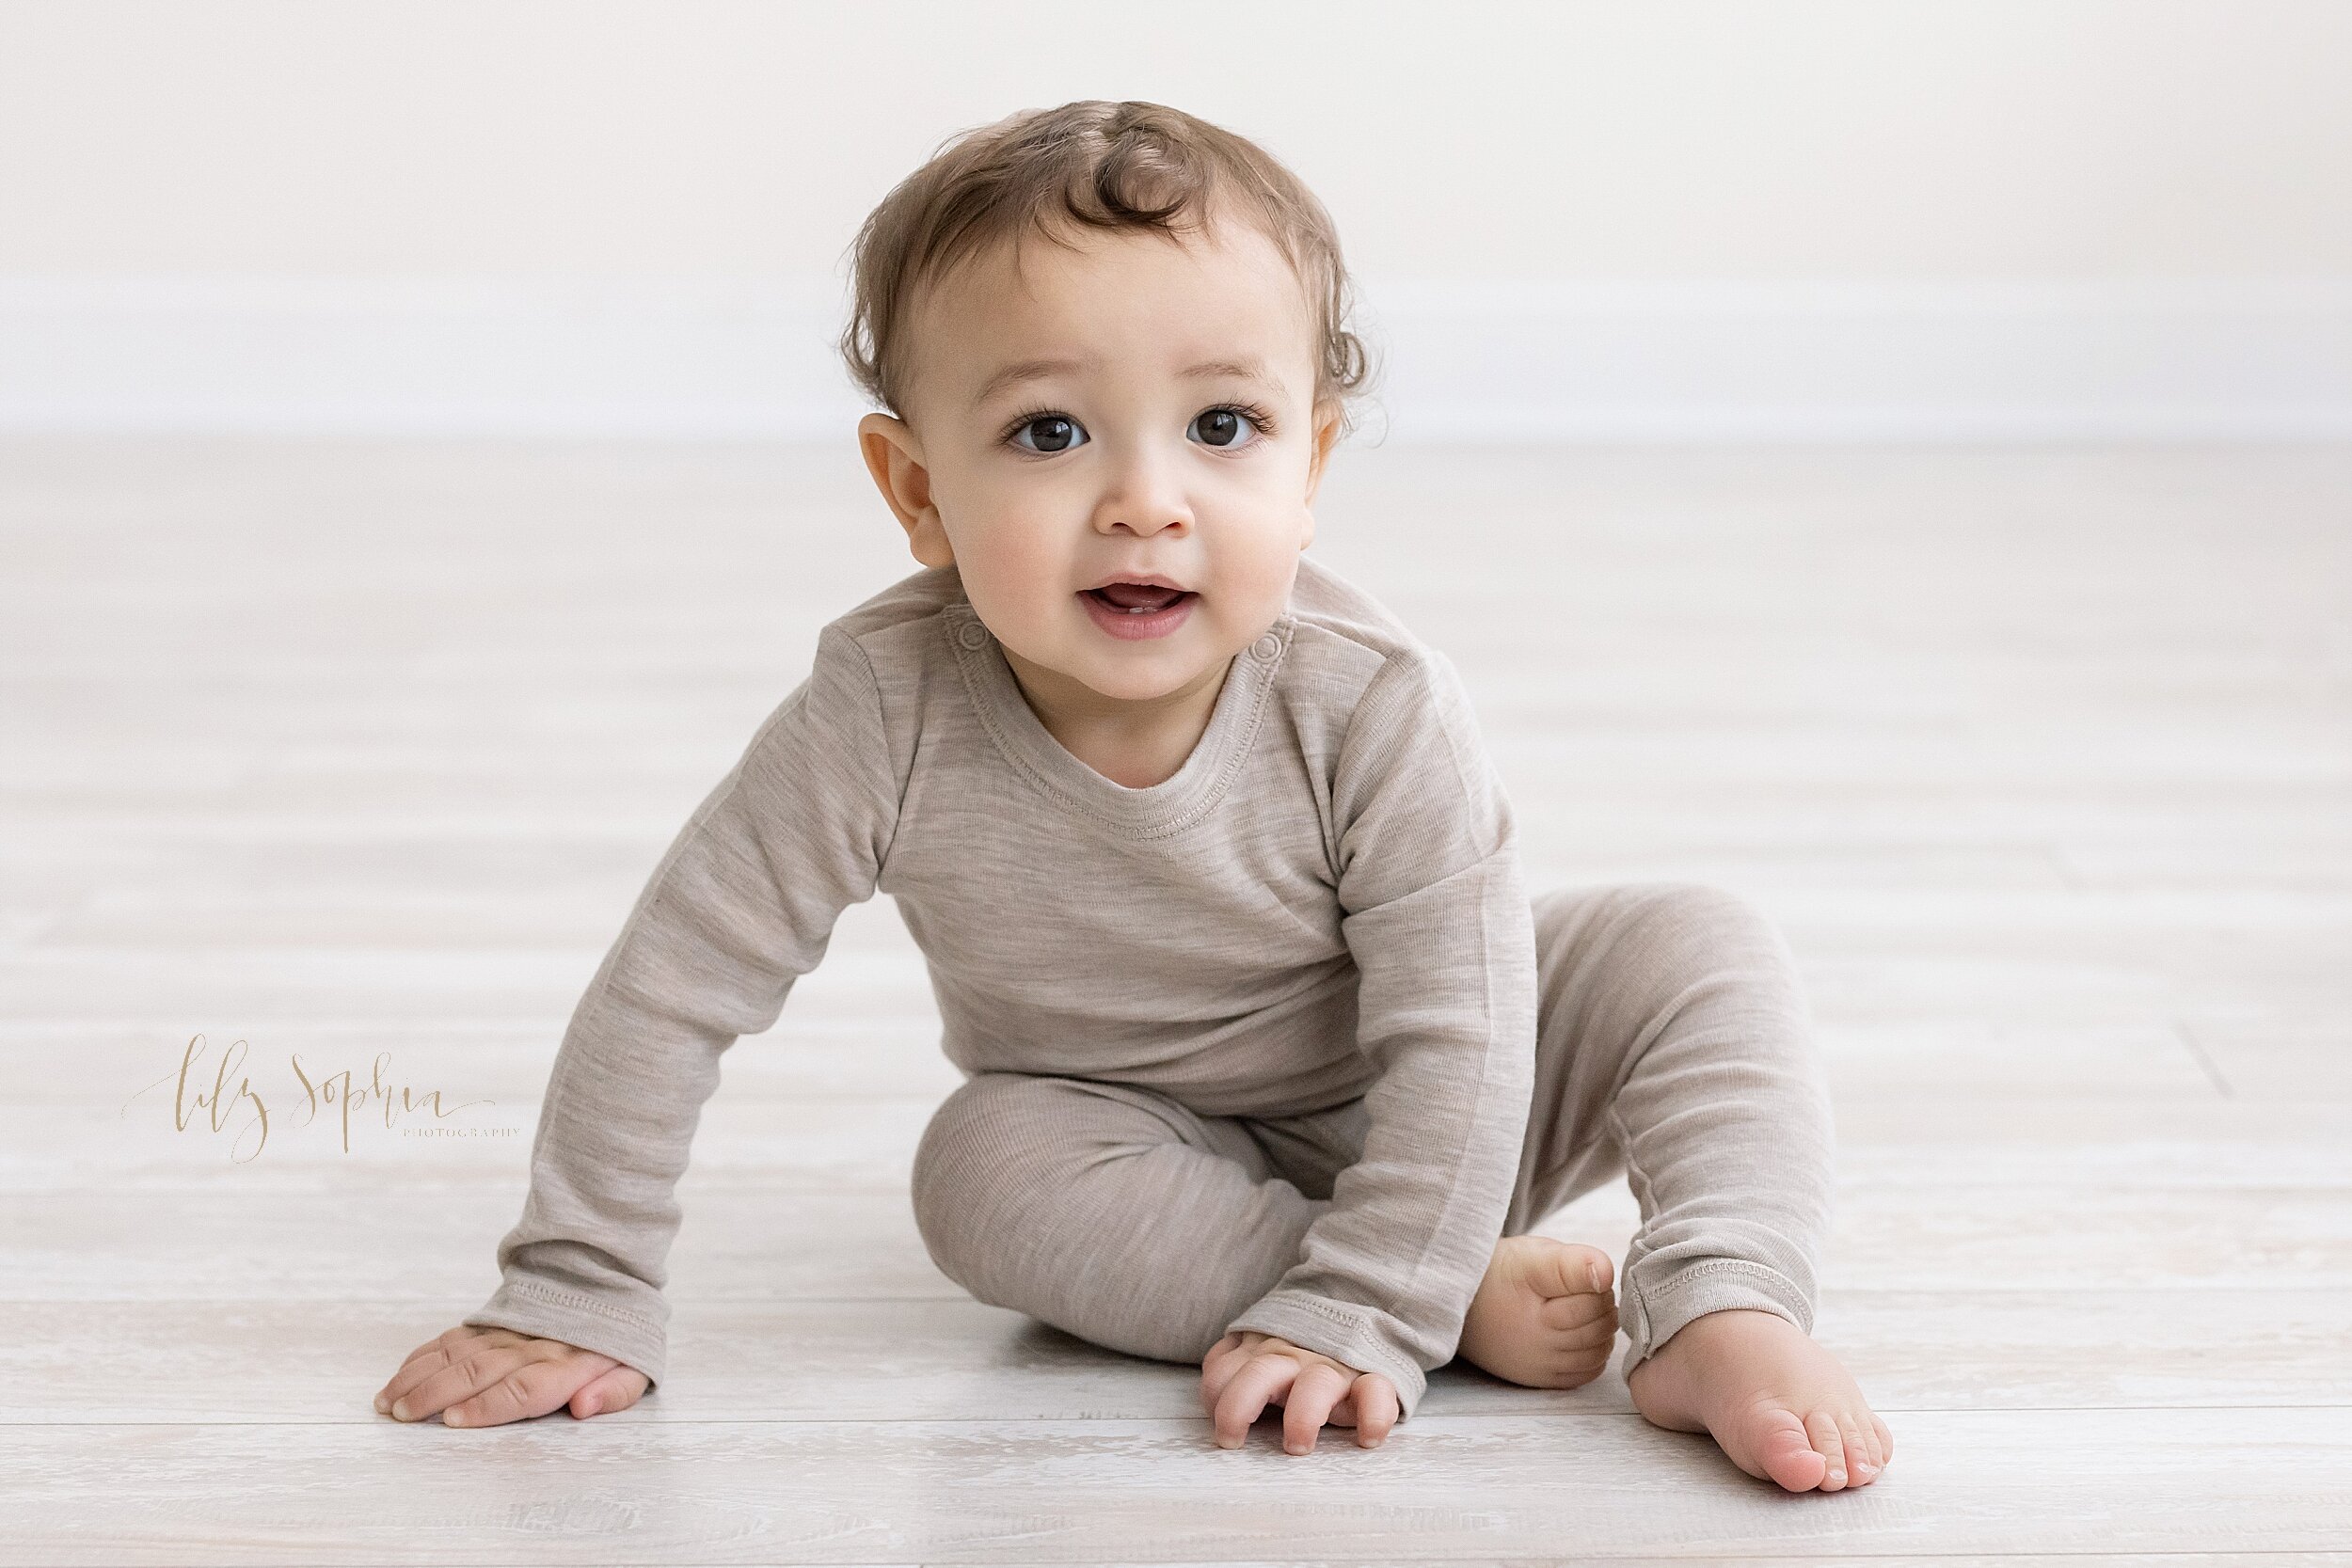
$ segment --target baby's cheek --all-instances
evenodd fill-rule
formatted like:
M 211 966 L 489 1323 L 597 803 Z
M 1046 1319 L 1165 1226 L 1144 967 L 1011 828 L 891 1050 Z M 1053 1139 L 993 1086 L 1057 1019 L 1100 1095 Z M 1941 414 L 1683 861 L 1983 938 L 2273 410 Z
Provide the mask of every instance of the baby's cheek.
M 983 548 L 969 555 L 960 551 L 957 562 L 966 594 L 993 633 L 1017 649 L 1035 647 L 1062 633 L 1061 621 L 1077 607 L 1072 569 L 1065 562 L 1042 556 L 1042 552 Z
M 1286 610 L 1295 575 L 1295 556 L 1286 562 L 1263 565 L 1247 575 L 1221 574 L 1203 591 L 1196 614 L 1206 611 L 1221 641 L 1243 646 L 1273 624 Z

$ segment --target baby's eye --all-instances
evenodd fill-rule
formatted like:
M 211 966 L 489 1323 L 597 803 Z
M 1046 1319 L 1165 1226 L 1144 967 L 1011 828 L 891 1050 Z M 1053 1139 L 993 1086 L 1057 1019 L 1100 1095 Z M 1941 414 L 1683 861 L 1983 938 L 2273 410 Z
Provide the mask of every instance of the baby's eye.
M 1204 444 L 1219 448 L 1232 448 L 1244 443 L 1246 431 L 1250 434 L 1259 434 L 1258 422 L 1243 409 L 1232 407 L 1219 407 L 1206 410 L 1192 422 Z
M 1018 425 L 1011 434 L 1013 443 L 1022 449 L 1049 454 L 1063 451 L 1084 443 L 1087 438 L 1081 427 L 1065 416 L 1049 413 L 1030 417 Z M 1020 437 L 1025 434 L 1033 437 L 1035 445 L 1024 443 Z

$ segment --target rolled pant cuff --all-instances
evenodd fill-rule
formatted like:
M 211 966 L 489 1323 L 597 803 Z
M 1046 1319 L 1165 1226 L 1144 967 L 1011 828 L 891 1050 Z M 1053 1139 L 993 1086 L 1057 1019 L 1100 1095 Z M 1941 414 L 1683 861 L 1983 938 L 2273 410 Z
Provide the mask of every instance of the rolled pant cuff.
M 1645 1291 L 1626 1288 L 1624 1325 L 1631 1345 L 1623 1366 L 1628 1373 L 1692 1320 L 1708 1313 L 1728 1309 L 1760 1309 L 1784 1317 L 1810 1336 L 1814 1320 L 1813 1306 L 1788 1277 L 1769 1267 L 1743 1259 L 1708 1259 L 1697 1261 Z

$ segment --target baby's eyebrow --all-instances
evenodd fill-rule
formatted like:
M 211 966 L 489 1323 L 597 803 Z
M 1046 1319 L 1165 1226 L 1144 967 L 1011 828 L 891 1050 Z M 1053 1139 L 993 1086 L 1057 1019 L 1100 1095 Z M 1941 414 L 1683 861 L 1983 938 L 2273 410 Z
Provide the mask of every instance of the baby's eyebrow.
M 1257 381 L 1277 393 L 1282 389 L 1280 384 L 1263 361 L 1254 357 L 1239 359 L 1205 361 L 1195 365 L 1179 373 L 1185 378 L 1231 377 Z
M 1008 388 L 1020 383 L 1085 370 L 1098 361 L 1065 358 L 1044 358 L 1018 361 L 998 370 L 982 384 L 972 403 L 976 410 Z M 1234 359 L 1217 359 L 1200 362 L 1178 372 L 1184 379 L 1232 377 L 1258 381 L 1278 393 L 1282 388 L 1261 359 L 1248 357 Z
M 1086 369 L 1092 361 L 1059 358 L 1017 361 L 997 371 L 983 383 L 973 400 L 973 406 L 977 409 L 1005 389 L 1025 381 L 1041 379 L 1054 374 L 1073 372 Z

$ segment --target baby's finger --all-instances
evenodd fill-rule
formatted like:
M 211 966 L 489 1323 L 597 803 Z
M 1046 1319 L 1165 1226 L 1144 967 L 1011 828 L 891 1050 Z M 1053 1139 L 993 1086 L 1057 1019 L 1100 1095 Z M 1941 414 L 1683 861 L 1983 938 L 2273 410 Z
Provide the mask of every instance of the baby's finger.
M 519 1343 L 528 1337 L 501 1327 L 461 1324 L 445 1331 L 412 1354 L 411 1359 L 429 1351 L 457 1351 L 476 1342 L 501 1345 Z
M 1295 1455 L 1312 1452 L 1320 1431 L 1336 1404 L 1347 1394 L 1351 1376 L 1327 1362 L 1312 1362 L 1295 1379 L 1285 1401 L 1284 1450 Z
M 453 1427 L 489 1426 L 546 1415 L 565 1404 L 584 1382 L 593 1382 L 601 1373 L 593 1362 L 575 1356 L 558 1360 L 532 1360 L 502 1376 L 474 1395 L 451 1405 L 442 1415 L 443 1425 Z M 616 1366 L 606 1357 L 602 1370 Z
M 570 1413 L 578 1419 L 626 1409 L 637 1402 L 649 1384 L 642 1372 L 624 1364 L 618 1364 L 585 1385 L 570 1396 Z
M 1359 1447 L 1375 1448 L 1385 1439 L 1399 1418 L 1400 1402 L 1392 1382 L 1383 1374 L 1366 1373 L 1356 1378 L 1351 1390 L 1356 1411 L 1357 1441 Z
M 1217 1402 L 1214 1415 L 1216 1440 L 1220 1449 L 1239 1448 L 1269 1402 L 1288 1389 L 1301 1370 L 1299 1361 L 1286 1355 L 1262 1354 L 1254 1357 L 1235 1373 Z
M 525 1346 L 478 1344 L 457 1354 L 448 1363 L 416 1382 L 395 1399 L 389 1412 L 397 1420 L 423 1420 L 497 1383 L 531 1357 Z
M 475 1347 L 471 1335 L 453 1329 L 414 1351 L 375 1396 L 378 1412 L 391 1412 L 409 1393 Z
M 449 1346 L 458 1338 L 474 1332 L 464 1328 L 453 1328 L 411 1350 L 383 1387 L 378 1390 L 375 1402 L 379 1412 L 389 1409 L 389 1403 L 409 1386 L 447 1362 Z
M 524 1337 L 503 1330 L 457 1325 L 413 1350 L 375 1397 L 378 1413 L 386 1412 L 409 1390 L 465 1354 L 479 1347 L 519 1343 Z
M 1210 1349 L 1203 1358 L 1200 1390 L 1204 1414 L 1213 1414 L 1217 1397 L 1230 1379 L 1233 1369 L 1232 1354 L 1241 1343 L 1238 1334 L 1228 1334 Z

